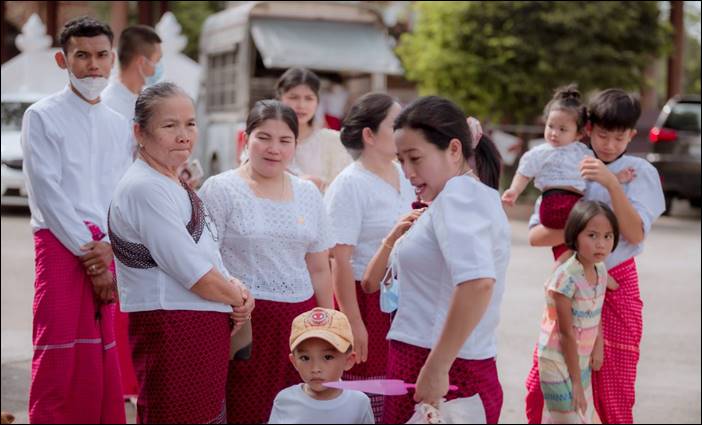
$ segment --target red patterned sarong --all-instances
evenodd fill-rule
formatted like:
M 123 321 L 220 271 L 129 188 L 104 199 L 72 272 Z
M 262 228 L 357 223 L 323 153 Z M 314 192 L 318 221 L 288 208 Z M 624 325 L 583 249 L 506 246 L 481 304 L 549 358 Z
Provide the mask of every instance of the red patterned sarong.
M 635 385 L 640 344 L 643 326 L 642 317 L 643 303 L 640 297 L 637 268 L 633 257 L 611 269 L 609 273 L 619 285 L 618 290 L 606 292 L 602 313 L 602 328 L 604 339 L 604 361 L 601 369 L 592 375 L 593 391 L 595 406 L 603 423 L 633 423 L 633 408 L 635 401 Z
M 129 331 L 133 360 L 139 384 L 139 393 L 137 401 L 137 423 L 226 423 L 225 398 L 225 388 L 231 329 L 229 315 L 219 312 L 179 310 L 155 310 L 129 313 Z
M 32 380 L 29 397 L 29 423 L 125 423 L 125 412 L 120 382 L 119 366 L 114 333 L 114 304 L 106 305 L 95 302 L 92 283 L 78 258 L 71 252 L 47 229 L 42 229 L 34 233 L 36 274 L 34 303 Z M 100 231 L 95 225 L 88 225 L 96 240 Z
M 550 189 L 543 193 L 539 211 L 539 215 L 540 223 L 548 228 L 557 229 L 564 229 L 568 217 L 573 207 L 583 196 L 577 193 L 559 189 Z M 557 259 L 561 254 L 567 250 L 565 243 L 552 248 L 554 258 Z
M 227 418 L 229 423 L 244 423 L 251 424 L 268 422 L 273 402 L 278 392 L 290 386 L 301 382 L 301 378 L 289 360 L 290 349 L 289 340 L 292 322 L 295 317 L 317 306 L 314 297 L 299 303 L 288 303 L 263 300 L 256 300 L 256 305 L 251 317 L 253 340 L 251 359 L 245 360 L 233 360 L 229 362 L 229 371 L 227 381 Z
M 447 400 L 468 397 L 479 394 L 485 410 L 487 423 L 492 424 L 498 423 L 503 400 L 502 388 L 498 378 L 495 359 L 475 360 L 468 360 L 457 358 L 454 362 L 449 372 L 449 382 L 459 387 L 458 391 L 449 391 L 446 396 Z M 387 376 L 390 379 L 401 379 L 409 383 L 414 383 L 429 354 L 429 349 L 414 346 L 397 341 L 391 340 L 389 344 Z M 411 391 L 406 395 L 385 397 L 383 423 L 406 423 L 414 412 L 413 392 Z
M 637 271 L 635 262 L 633 257 L 611 269 L 609 273 L 620 286 L 616 291 L 606 291 L 601 320 L 604 339 L 604 360 L 601 370 L 592 373 L 592 382 L 594 402 L 598 414 L 603 423 L 633 423 L 633 407 L 635 400 L 635 391 L 636 369 L 639 357 L 639 347 L 642 334 L 642 314 L 643 304 L 640 297 Z M 526 413 L 529 424 L 541 423 L 541 415 L 544 403 L 538 379 L 538 365 L 535 349 L 533 365 L 527 379 Z
M 362 290 L 360 282 L 356 281 L 356 292 L 360 313 L 366 327 L 368 335 L 368 354 L 367 361 L 356 365 L 349 371 L 344 373 L 342 379 L 349 380 L 383 379 L 386 373 L 387 364 L 388 342 L 386 338 L 391 324 L 391 315 L 380 310 L 380 290 L 368 295 Z M 374 415 L 377 423 L 382 419 L 383 411 L 383 396 L 369 394 Z

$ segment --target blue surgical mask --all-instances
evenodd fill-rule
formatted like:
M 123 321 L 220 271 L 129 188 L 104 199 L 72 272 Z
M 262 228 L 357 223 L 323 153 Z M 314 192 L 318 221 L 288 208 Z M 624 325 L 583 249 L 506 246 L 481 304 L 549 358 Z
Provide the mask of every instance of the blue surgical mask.
M 144 76 L 145 86 L 150 86 L 155 84 L 159 82 L 163 76 L 163 64 L 161 59 L 154 65 L 150 60 L 146 59 L 154 68 L 154 74 L 150 76 Z

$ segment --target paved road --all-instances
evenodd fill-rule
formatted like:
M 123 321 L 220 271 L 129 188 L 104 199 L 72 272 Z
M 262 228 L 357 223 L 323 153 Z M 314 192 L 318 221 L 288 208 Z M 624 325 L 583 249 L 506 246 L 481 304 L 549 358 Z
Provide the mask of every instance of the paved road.
M 644 334 L 637 386 L 638 399 L 635 409 L 635 419 L 641 423 L 701 423 L 701 389 L 701 298 L 700 213 L 681 202 L 674 205 L 674 217 L 664 217 L 655 224 L 647 242 L 647 248 L 638 261 L 641 278 L 641 291 L 644 302 Z M 525 392 L 523 383 L 530 366 L 532 350 L 537 337 L 540 314 L 543 305 L 542 284 L 549 272 L 550 256 L 548 250 L 528 247 L 526 236 L 525 210 L 518 210 L 512 220 L 512 253 L 499 333 L 498 367 L 505 394 L 501 423 L 525 423 L 523 400 Z M 3 212 L 1 232 L 2 238 L 2 409 L 15 412 L 19 423 L 27 423 L 26 413 L 31 350 L 31 311 L 33 291 L 33 249 L 27 214 L 23 212 Z M 134 422 L 134 411 L 128 410 L 130 421 Z

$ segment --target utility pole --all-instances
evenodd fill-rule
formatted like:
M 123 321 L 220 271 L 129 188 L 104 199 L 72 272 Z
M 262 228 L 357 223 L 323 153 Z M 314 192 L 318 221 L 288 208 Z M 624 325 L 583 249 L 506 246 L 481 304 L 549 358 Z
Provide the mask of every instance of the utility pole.
M 668 61 L 667 92 L 668 98 L 681 94 L 682 90 L 683 65 L 684 43 L 685 32 L 684 25 L 684 1 L 670 1 L 670 21 L 673 31 L 673 46 Z

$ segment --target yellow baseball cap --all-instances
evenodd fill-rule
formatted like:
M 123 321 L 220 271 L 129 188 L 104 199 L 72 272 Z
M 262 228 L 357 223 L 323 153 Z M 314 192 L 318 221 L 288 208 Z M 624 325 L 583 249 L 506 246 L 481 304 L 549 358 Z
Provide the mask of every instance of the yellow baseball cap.
M 290 338 L 290 350 L 293 351 L 302 342 L 311 338 L 320 338 L 330 343 L 338 352 L 345 353 L 353 343 L 353 337 L 350 324 L 345 314 L 339 311 L 325 308 L 315 308 L 299 315 L 293 320 Z

